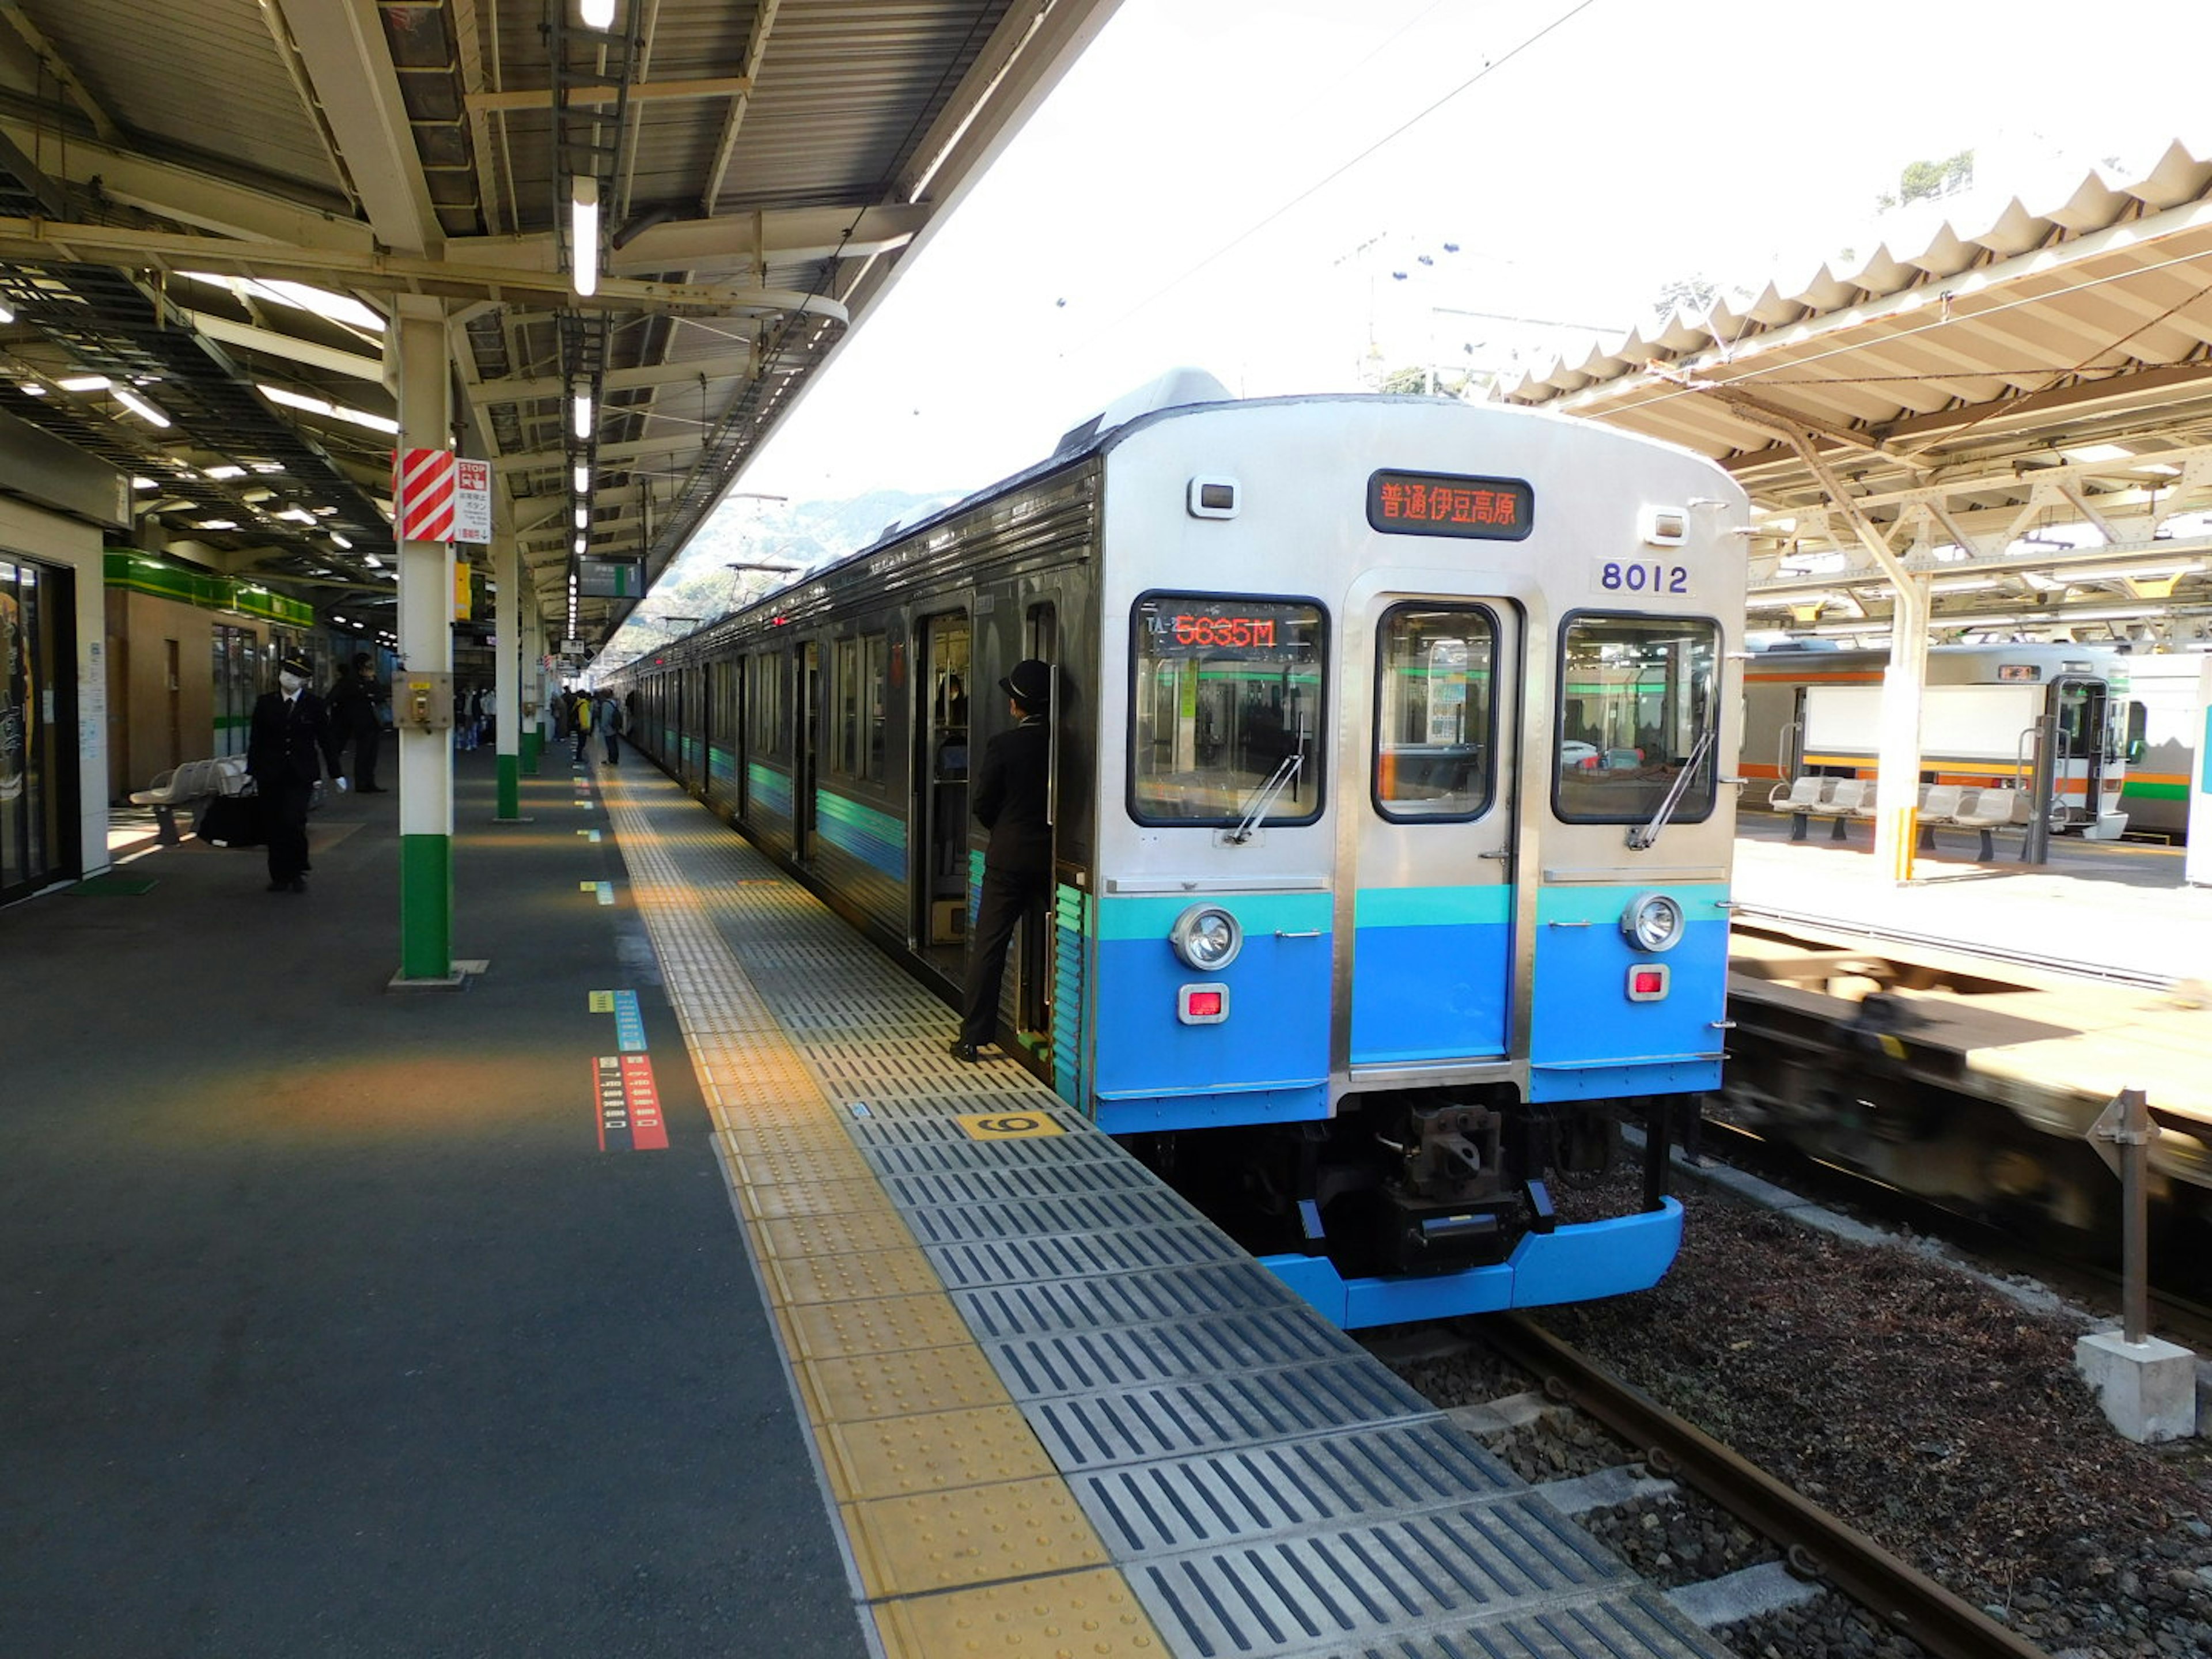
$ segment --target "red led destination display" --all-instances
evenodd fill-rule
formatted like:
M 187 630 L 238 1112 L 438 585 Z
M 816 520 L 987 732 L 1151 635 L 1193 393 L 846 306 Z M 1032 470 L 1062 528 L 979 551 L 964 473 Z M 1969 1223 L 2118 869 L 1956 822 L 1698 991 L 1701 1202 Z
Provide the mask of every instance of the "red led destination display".
M 1384 533 L 1487 539 L 1518 540 L 1527 538 L 1533 527 L 1534 489 L 1526 482 L 1516 479 L 1383 471 L 1372 474 L 1368 483 L 1366 512 L 1370 528 Z

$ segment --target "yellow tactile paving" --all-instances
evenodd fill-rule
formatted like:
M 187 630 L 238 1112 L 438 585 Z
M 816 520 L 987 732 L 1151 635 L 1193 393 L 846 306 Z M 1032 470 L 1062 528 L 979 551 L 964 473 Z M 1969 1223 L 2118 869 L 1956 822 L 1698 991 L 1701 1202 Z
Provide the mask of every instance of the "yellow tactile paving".
M 822 1420 L 845 1422 L 1010 1404 L 1011 1398 L 985 1356 L 974 1345 L 963 1345 L 799 1361 L 797 1369 Z
M 891 1498 L 1057 1475 L 1055 1467 L 1015 1407 L 1008 1405 L 826 1425 L 823 1436 L 831 1483 L 841 1502 Z
M 1075 1504 L 1064 1482 L 1054 1477 L 841 1505 L 866 1589 L 873 1597 L 903 1595 L 1106 1565 L 1109 1559 L 1094 1528 Z
M 914 1236 L 902 1218 L 887 1209 L 876 1212 L 849 1212 L 841 1215 L 778 1218 L 761 1221 L 754 1233 L 754 1241 L 763 1255 L 786 1258 L 896 1249 L 915 1244 Z
M 802 1215 L 826 1215 L 888 1206 L 879 1183 L 872 1178 L 832 1182 L 810 1187 L 740 1185 L 738 1194 L 749 1220 Z
M 866 1160 L 848 1142 L 844 1145 L 813 1148 L 790 1146 L 766 1147 L 757 1145 L 751 1152 L 738 1150 L 740 1179 L 753 1186 L 799 1185 L 811 1187 L 820 1183 L 874 1179 Z
M 948 1297 L 939 1292 L 854 1302 L 790 1304 L 784 1311 L 800 1358 L 822 1358 L 938 1346 L 973 1340 L 965 1323 Z
M 896 1030 L 902 1010 L 821 1027 L 819 1008 L 837 1006 L 848 940 L 825 921 L 815 929 L 814 902 L 720 832 L 651 836 L 629 808 L 628 781 L 608 803 L 630 872 L 630 890 L 653 933 L 682 1030 L 716 1129 L 715 1147 L 769 1295 L 769 1306 L 889 1659 L 1157 1659 L 1164 1650 L 1127 1584 L 947 1295 L 933 1266 L 853 1141 L 841 1101 L 896 1096 L 939 1067 L 903 1045 Z M 726 927 L 808 925 L 780 955 L 821 1002 L 789 1027 L 769 1009 L 723 941 Z M 794 1045 L 836 1043 L 817 1073 Z M 942 1011 L 917 996 L 903 1015 L 935 1024 Z
M 764 1264 L 778 1301 L 792 1304 L 838 1302 L 940 1292 L 941 1282 L 929 1261 L 917 1248 L 788 1259 L 769 1258 Z
M 888 1659 L 1158 1659 L 1167 1651 L 1121 1573 L 1109 1568 L 883 1602 L 874 1609 Z

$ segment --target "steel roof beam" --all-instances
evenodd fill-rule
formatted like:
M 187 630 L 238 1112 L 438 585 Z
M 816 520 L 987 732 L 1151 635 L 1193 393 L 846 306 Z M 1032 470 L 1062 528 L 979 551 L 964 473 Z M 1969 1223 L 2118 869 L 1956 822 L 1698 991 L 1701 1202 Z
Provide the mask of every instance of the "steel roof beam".
M 393 63 L 375 9 L 350 0 L 272 0 L 284 19 L 364 212 L 381 244 L 409 254 L 435 254 L 444 240 Z
M 847 307 L 824 296 L 792 290 L 717 284 L 651 283 L 608 278 L 590 298 L 569 295 L 566 274 L 464 265 L 441 259 L 239 242 L 118 227 L 0 218 L 0 260 L 32 264 L 61 262 L 140 265 L 250 276 L 326 278 L 373 291 L 471 300 L 556 295 L 572 308 L 617 312 L 641 310 L 737 315 L 802 311 L 839 322 L 848 320 Z
M 149 213 L 225 235 L 304 246 L 369 252 L 376 240 L 369 228 L 347 217 L 118 147 L 74 137 L 66 147 L 46 146 L 51 155 L 50 176 L 64 184 L 89 187 L 94 180 L 111 200 Z M 36 122 L 12 113 L 0 113 L 0 133 L 18 148 L 40 140 Z

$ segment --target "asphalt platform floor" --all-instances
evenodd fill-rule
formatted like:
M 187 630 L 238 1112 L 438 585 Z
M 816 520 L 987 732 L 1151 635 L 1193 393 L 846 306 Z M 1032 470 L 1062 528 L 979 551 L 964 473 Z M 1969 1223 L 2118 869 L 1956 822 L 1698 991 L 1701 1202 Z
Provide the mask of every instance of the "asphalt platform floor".
M 263 854 L 185 842 L 120 865 L 118 879 L 0 908 L 0 1652 L 32 1659 L 174 1656 L 727 1656 L 841 1659 L 870 1650 L 690 1067 L 612 838 L 591 842 L 564 748 L 522 784 L 523 823 L 495 824 L 493 751 L 456 756 L 453 957 L 489 961 L 460 992 L 392 991 L 398 956 L 398 793 L 336 798 L 312 817 L 309 892 L 269 894 Z M 588 1011 L 591 992 L 635 989 L 670 1136 L 665 1152 L 601 1152 L 592 1066 L 617 1048 L 612 1017 Z M 611 907 L 579 884 L 614 882 Z

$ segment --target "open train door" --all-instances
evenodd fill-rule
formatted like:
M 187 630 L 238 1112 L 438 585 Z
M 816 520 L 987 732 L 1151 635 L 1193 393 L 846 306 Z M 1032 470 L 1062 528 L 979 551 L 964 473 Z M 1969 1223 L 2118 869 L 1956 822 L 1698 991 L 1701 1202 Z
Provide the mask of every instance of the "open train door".
M 1339 982 L 1350 984 L 1348 1054 L 1352 1076 L 1498 1059 L 1508 1054 L 1513 1009 L 1513 860 L 1516 841 L 1517 700 L 1524 636 L 1518 609 L 1500 598 L 1379 591 L 1364 597 L 1346 656 L 1346 715 L 1371 733 L 1366 778 L 1346 777 L 1340 799 L 1352 846 L 1352 878 L 1338 896 Z

